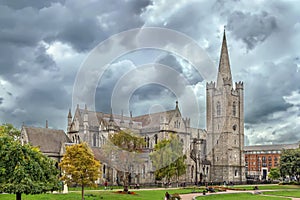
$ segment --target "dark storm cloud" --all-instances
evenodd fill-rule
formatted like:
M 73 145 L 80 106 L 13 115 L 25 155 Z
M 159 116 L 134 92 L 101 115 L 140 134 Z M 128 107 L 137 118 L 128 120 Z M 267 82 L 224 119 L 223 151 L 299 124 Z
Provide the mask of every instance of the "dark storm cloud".
M 298 83 L 300 79 L 300 73 L 294 59 L 290 58 L 291 59 L 286 59 L 281 62 L 276 64 L 272 62 L 265 63 L 260 66 L 260 71 L 253 73 L 249 76 L 245 76 L 245 104 L 249 106 L 245 106 L 245 123 L 259 123 L 266 122 L 269 120 L 267 118 L 269 114 L 274 113 L 280 111 L 284 111 L 291 107 L 292 105 L 284 100 L 284 96 L 290 96 L 292 91 L 300 90 L 300 86 Z
M 161 98 L 161 96 L 169 95 L 175 99 L 176 98 L 174 94 L 167 88 L 163 86 L 156 84 L 149 84 L 139 88 L 134 92 L 133 96 L 134 99 L 138 99 L 140 101 L 145 101 L 159 99 Z
M 249 12 L 235 11 L 229 15 L 227 25 L 228 30 L 230 30 L 236 39 L 242 40 L 246 45 L 249 50 L 253 49 L 258 44 L 263 42 L 278 28 L 276 18 L 268 13 L 263 11 L 259 14 L 253 14 Z
M 58 68 L 55 62 L 52 57 L 47 54 L 46 51 L 45 47 L 41 46 L 40 46 L 35 53 L 35 63 L 36 63 L 44 68 L 43 69 L 51 71 L 57 71 L 58 69 Z
M 14 9 L 22 9 L 27 7 L 31 7 L 39 9 L 46 7 L 48 7 L 52 4 L 56 2 L 58 2 L 62 3 L 66 0 L 50 0 L 52 1 L 46 0 L 11 0 L 0 0 L 0 5 L 5 5 Z
M 193 85 L 198 83 L 199 82 L 203 81 L 203 79 L 199 73 L 199 72 L 196 71 L 194 67 L 191 66 L 189 69 L 184 71 L 182 64 L 178 62 L 178 61 L 175 56 L 171 55 L 172 54 L 168 54 L 158 59 L 157 62 L 158 63 L 168 66 L 175 70 L 179 73 L 182 74 L 189 84 Z

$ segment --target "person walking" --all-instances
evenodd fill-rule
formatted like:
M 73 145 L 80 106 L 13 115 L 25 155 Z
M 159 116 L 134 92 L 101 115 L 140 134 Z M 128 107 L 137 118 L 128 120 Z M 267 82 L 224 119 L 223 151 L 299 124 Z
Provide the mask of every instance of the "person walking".
M 171 198 L 170 194 L 167 192 L 165 194 L 165 200 L 170 200 Z

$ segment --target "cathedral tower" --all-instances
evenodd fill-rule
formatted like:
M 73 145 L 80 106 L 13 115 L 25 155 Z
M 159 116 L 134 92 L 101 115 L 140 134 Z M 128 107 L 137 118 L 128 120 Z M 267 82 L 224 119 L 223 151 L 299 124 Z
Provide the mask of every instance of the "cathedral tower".
M 206 115 L 207 133 L 208 157 L 211 162 L 211 167 L 210 180 L 214 182 L 241 182 L 245 181 L 245 170 L 243 150 L 244 148 L 244 105 L 243 82 L 238 82 L 233 86 L 231 71 L 226 40 L 225 29 L 224 32 L 217 77 L 217 83 L 213 82 L 207 83 L 206 90 L 206 101 L 207 117 Z

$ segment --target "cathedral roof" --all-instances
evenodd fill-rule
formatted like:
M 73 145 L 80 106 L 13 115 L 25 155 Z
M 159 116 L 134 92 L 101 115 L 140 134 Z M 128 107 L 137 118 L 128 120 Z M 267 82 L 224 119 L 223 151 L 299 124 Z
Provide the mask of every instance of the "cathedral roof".
M 23 126 L 23 130 L 24 129 L 26 133 L 28 138 L 28 142 L 33 146 L 39 147 L 41 152 L 51 154 L 55 154 L 59 155 L 60 153 L 61 147 L 63 143 L 71 142 L 63 130 L 59 130 L 46 128 L 30 127 Z
M 154 126 L 152 127 L 158 126 L 158 128 L 161 123 L 161 121 L 165 119 L 165 120 L 168 124 L 169 122 L 175 114 L 176 112 L 176 108 L 175 110 L 171 110 L 167 111 L 154 113 L 138 116 L 134 117 L 133 120 L 136 121 L 141 122 L 143 127 L 150 126 Z

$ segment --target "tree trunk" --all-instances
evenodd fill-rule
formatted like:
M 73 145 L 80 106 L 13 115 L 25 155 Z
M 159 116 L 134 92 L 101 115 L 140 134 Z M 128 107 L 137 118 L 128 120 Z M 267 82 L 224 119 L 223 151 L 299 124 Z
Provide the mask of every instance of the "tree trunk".
M 16 200 L 21 200 L 21 193 L 16 193 Z
M 84 200 L 84 185 L 82 183 L 82 189 L 81 187 L 82 191 L 81 190 L 82 193 L 82 200 Z

